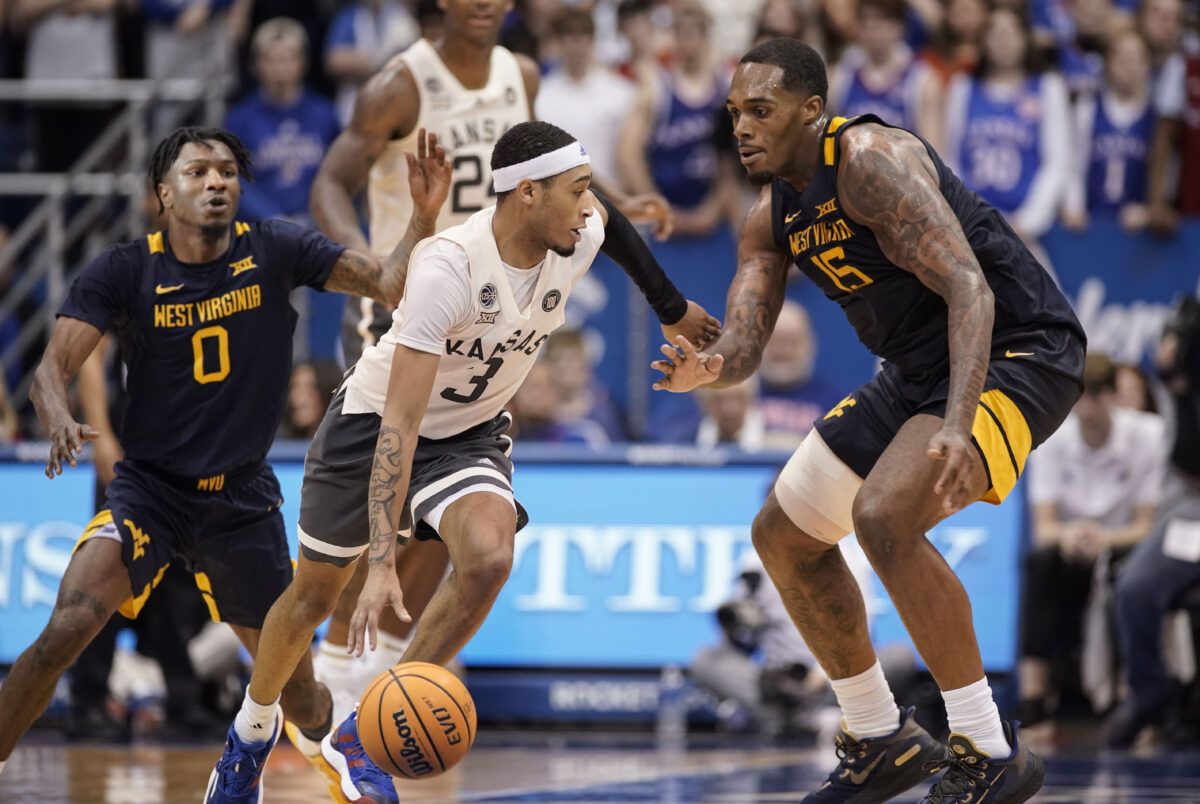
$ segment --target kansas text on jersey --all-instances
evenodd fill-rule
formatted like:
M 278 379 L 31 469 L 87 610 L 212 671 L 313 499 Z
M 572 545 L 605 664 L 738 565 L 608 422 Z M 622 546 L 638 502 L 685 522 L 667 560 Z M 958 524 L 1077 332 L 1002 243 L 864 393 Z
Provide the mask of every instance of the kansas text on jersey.
M 541 267 L 521 271 L 502 264 L 491 227 L 495 206 L 474 214 L 466 223 L 449 229 L 419 244 L 412 256 L 404 300 L 394 313 L 392 327 L 377 344 L 365 350 L 347 386 L 345 413 L 383 413 L 394 350 L 398 344 L 441 356 L 434 385 L 419 433 L 427 439 L 446 439 L 496 417 L 520 387 L 550 333 L 565 322 L 565 304 L 572 288 L 590 266 L 604 241 L 604 228 L 597 213 L 590 216 L 573 255 L 565 258 L 549 250 Z

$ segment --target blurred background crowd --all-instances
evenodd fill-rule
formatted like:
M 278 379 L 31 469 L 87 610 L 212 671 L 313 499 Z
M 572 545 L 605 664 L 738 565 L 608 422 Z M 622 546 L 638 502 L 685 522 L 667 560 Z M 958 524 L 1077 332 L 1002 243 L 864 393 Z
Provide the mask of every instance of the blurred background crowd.
M 755 192 L 743 179 L 723 104 L 730 76 L 742 52 L 768 37 L 798 37 L 818 47 L 831 67 L 828 108 L 837 115 L 873 114 L 927 138 L 970 187 L 1003 212 L 1036 254 L 1052 226 L 1083 232 L 1101 217 L 1130 232 L 1171 239 L 1183 220 L 1200 212 L 1200 3 L 1169 0 L 517 0 L 504 25 L 500 44 L 535 58 L 543 73 L 535 111 L 580 137 L 599 175 L 630 193 L 660 192 L 676 209 L 675 244 L 698 243 L 699 262 L 662 261 L 670 274 L 722 294 L 734 266 L 704 263 L 706 243 L 733 236 Z M 203 115 L 237 133 L 251 149 L 258 179 L 245 187 L 239 219 L 282 217 L 309 223 L 309 188 L 324 154 L 348 118 L 358 86 L 421 36 L 437 39 L 442 14 L 435 0 L 0 0 L 0 78 L 25 80 L 200 79 L 211 88 Z M 1144 611 L 1135 584 L 1153 583 L 1153 567 L 1115 584 L 1119 567 L 1150 533 L 1164 493 L 1170 445 L 1162 415 L 1175 403 L 1154 366 L 1112 359 L 1097 350 L 1088 357 L 1086 391 L 1073 417 L 1032 459 L 1026 484 L 1033 525 L 1022 603 L 1019 718 L 1032 725 L 1066 713 L 1115 711 L 1112 742 L 1130 741 L 1144 723 L 1165 721 L 1162 689 L 1196 674 L 1187 625 L 1168 626 L 1165 642 L 1177 668 L 1139 667 L 1153 701 L 1122 713 L 1122 657 L 1159 655 L 1161 610 Z M 824 341 L 799 296 L 786 302 L 756 378 L 739 386 L 679 398 L 615 392 L 596 370 L 603 346 L 586 326 L 556 332 L 513 403 L 517 440 L 602 446 L 632 441 L 756 450 L 791 449 L 854 385 L 831 382 L 815 370 L 818 352 L 862 351 L 856 344 Z M 725 701 L 728 721 L 765 724 L 780 732 L 798 703 L 820 693 L 819 673 L 792 630 L 760 566 L 746 566 L 730 602 L 719 611 L 722 641 L 700 653 L 692 675 Z M 125 108 L 115 98 L 23 98 L 13 91 L 0 104 L 0 173 L 56 174 L 77 164 Z M 294 300 L 302 313 L 283 439 L 311 438 L 341 373 L 336 360 L 341 301 L 302 289 Z M 20 304 L 0 305 L 0 442 L 39 439 L 38 424 L 18 390 L 40 353 L 41 341 L 23 335 L 51 289 L 35 278 Z M 119 399 L 119 373 L 108 345 L 81 379 L 80 407 Z M 0 195 L 0 249 L 17 232 L 37 200 L 33 193 Z M 102 483 L 121 452 L 110 430 L 94 445 Z M 26 263 L 17 253 L 0 262 L 0 292 L 21 286 Z M 583 286 L 572 302 L 586 306 L 605 288 Z M 190 700 L 188 681 L 176 679 L 178 701 Z M 154 205 L 146 205 L 145 228 L 153 227 Z M 1200 260 L 1178 270 L 1197 274 Z
M 744 50 L 765 38 L 794 35 L 819 47 L 831 66 L 828 108 L 837 115 L 873 114 L 923 135 L 974 190 L 1005 213 L 1016 231 L 1042 254 L 1038 241 L 1054 224 L 1085 231 L 1094 216 L 1115 217 L 1123 229 L 1170 236 L 1181 216 L 1200 214 L 1200 50 L 1196 5 L 1179 0 L 706 0 L 518 0 L 505 22 L 500 43 L 536 59 L 543 73 L 536 114 L 571 130 L 585 144 L 600 175 L 630 193 L 659 192 L 675 206 L 677 243 L 735 231 L 755 192 L 742 179 L 723 102 L 733 67 Z M 420 36 L 437 39 L 442 14 L 435 0 L 141 0 L 5 0 L 0 3 L 0 73 L 8 79 L 96 81 L 117 78 L 200 78 L 219 99 L 205 111 L 248 142 L 258 179 L 245 187 L 239 218 L 284 217 L 309 223 L 308 191 L 325 151 L 349 116 L 357 86 Z M 792 446 L 849 388 L 824 386 L 813 371 L 818 339 L 802 306 L 786 308 L 756 383 L 626 411 L 592 374 L 597 344 L 583 332 L 561 332 L 515 404 L 521 439 L 596 445 L 633 440 L 765 448 Z M 0 104 L 0 171 L 51 173 L 69 170 L 124 108 L 118 102 L 40 99 Z M 314 430 L 336 350 L 338 303 L 305 290 L 295 299 L 302 316 L 296 347 L 298 362 L 285 436 L 302 438 Z M 8 351 L 39 299 L 34 291 L 0 323 L 5 385 L 19 387 L 41 350 L 36 336 Z M 0 404 L 0 440 L 38 437 L 37 424 L 27 405 Z M 0 247 L 29 213 L 36 197 L 0 194 Z M 21 281 L 22 260 L 0 266 L 0 289 Z M 146 205 L 146 228 L 153 226 L 153 204 Z M 672 275 L 697 269 L 666 264 Z

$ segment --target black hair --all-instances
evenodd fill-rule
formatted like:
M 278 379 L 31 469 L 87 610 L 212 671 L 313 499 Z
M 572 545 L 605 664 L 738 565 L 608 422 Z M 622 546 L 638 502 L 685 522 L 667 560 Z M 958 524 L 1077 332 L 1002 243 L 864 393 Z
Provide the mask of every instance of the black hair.
M 490 163 L 493 172 L 501 168 L 519 164 L 576 142 L 576 138 L 559 127 L 544 121 L 531 121 L 517 124 L 504 133 L 494 146 Z M 511 191 L 496 193 L 497 203 L 501 202 Z M 547 186 L 553 182 L 554 176 L 540 180 L 543 186 Z
M 163 182 L 168 171 L 177 159 L 184 146 L 190 143 L 206 145 L 213 141 L 220 142 L 229 148 L 238 166 L 239 173 L 246 181 L 252 181 L 251 158 L 248 150 L 238 137 L 230 132 L 219 128 L 203 128 L 187 126 L 179 128 L 158 143 L 152 155 L 148 172 L 151 188 L 159 199 L 159 214 L 165 211 L 161 199 L 158 195 L 158 185 Z
M 756 63 L 778 66 L 784 71 L 783 86 L 789 91 L 805 96 L 816 95 L 825 103 L 828 89 L 828 80 L 825 64 L 819 53 L 812 47 L 796 39 L 790 38 L 780 38 L 766 41 L 754 47 L 742 57 L 741 64 Z
M 993 7 L 988 12 L 981 38 L 985 37 L 995 15 L 999 13 L 1010 13 L 1017 19 L 1025 38 L 1025 53 L 1022 67 L 1027 75 L 1037 75 L 1046 71 L 1058 57 L 1052 52 L 1043 50 L 1036 41 L 1028 14 L 1013 8 L 1003 7 Z M 991 67 L 981 40 L 979 59 L 971 75 L 981 80 L 986 79 Z

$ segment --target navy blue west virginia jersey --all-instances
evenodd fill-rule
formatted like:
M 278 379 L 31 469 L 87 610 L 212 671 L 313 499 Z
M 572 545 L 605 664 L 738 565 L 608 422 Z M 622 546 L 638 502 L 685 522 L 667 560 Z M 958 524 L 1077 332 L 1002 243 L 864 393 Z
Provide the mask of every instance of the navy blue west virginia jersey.
M 822 163 L 802 193 L 778 178 L 771 187 L 774 239 L 807 277 L 842 308 L 863 344 L 912 380 L 925 381 L 946 374 L 949 360 L 948 309 L 945 300 L 921 283 L 914 274 L 893 264 L 883 253 L 872 230 L 845 215 L 836 188 L 841 133 L 855 125 L 867 122 L 885 124 L 872 114 L 849 119 L 836 117 L 829 121 L 822 137 Z M 1069 304 L 1053 280 L 995 209 L 966 187 L 926 143 L 927 152 L 936 168 L 941 193 L 958 219 L 996 300 L 992 347 L 1020 346 L 1027 359 L 1074 378 L 1082 373 L 1081 353 L 1062 344 L 1076 339 L 1056 336 L 1071 334 L 1083 339 L 1082 330 Z
M 124 417 L 121 441 L 126 457 L 174 475 L 199 478 L 218 475 L 264 458 L 283 415 L 291 366 L 293 330 L 298 317 L 288 301 L 291 290 L 304 284 L 321 289 L 343 248 L 314 231 L 283 221 L 268 220 L 250 224 L 234 223 L 228 251 L 216 260 L 201 264 L 182 263 L 172 255 L 165 231 L 108 248 L 87 266 L 73 284 L 59 313 L 117 333 L 128 372 L 129 405 Z

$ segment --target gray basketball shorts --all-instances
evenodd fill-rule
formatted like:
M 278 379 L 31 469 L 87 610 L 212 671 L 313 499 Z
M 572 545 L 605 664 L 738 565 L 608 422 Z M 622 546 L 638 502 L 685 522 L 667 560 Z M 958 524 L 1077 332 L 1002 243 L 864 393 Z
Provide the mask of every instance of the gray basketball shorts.
M 375 413 L 343 414 L 344 387 L 337 391 L 308 450 L 302 484 L 298 534 L 301 553 L 308 559 L 344 567 L 357 559 L 369 544 L 368 488 L 381 421 Z M 453 501 L 475 492 L 495 493 L 513 503 L 517 516 L 517 531 L 528 523 L 527 513 L 513 495 L 510 428 L 512 416 L 505 411 L 493 419 L 445 439 L 418 438 L 399 536 L 440 541 L 438 530 L 443 512 Z

